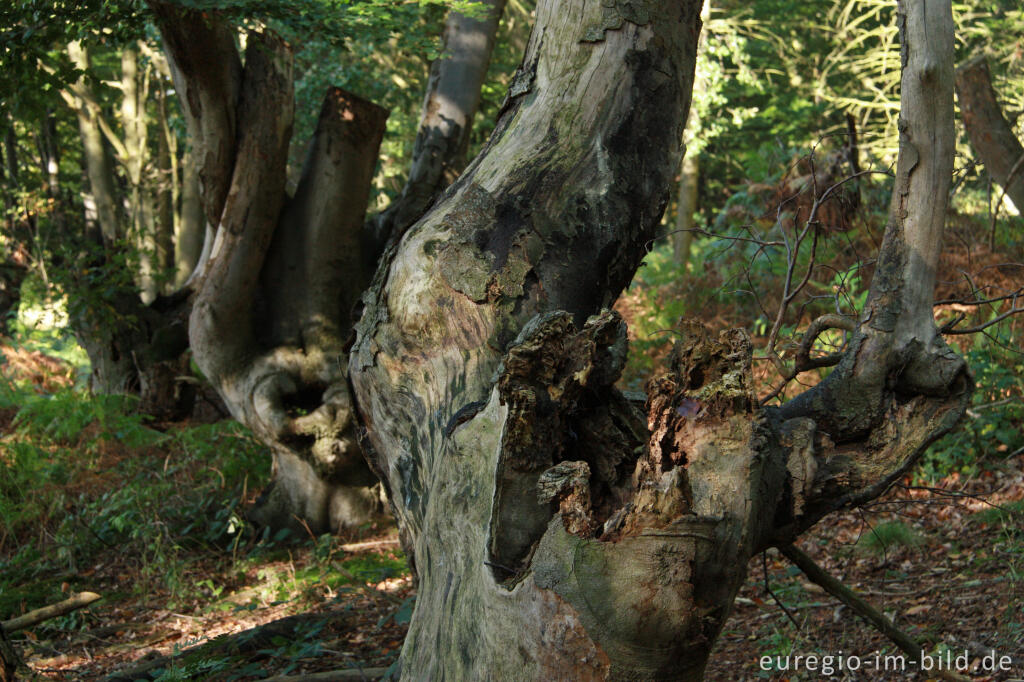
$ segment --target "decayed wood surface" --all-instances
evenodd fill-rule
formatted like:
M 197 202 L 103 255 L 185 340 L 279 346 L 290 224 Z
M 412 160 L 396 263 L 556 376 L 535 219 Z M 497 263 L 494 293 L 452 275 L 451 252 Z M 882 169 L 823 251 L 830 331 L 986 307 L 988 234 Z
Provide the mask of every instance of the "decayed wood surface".
M 366 301 L 349 366 L 375 469 L 386 483 L 420 580 L 417 605 L 402 656 L 403 679 L 503 677 L 598 679 L 698 679 L 753 553 L 775 544 L 784 544 L 830 511 L 878 495 L 962 414 L 971 386 L 963 364 L 937 337 L 930 310 L 952 161 L 952 16 L 948 3 L 905 2 L 900 7 L 904 61 L 901 151 L 886 241 L 866 309 L 848 353 L 829 382 L 781 409 L 761 409 L 752 392 L 750 340 L 739 330 L 712 337 L 698 325 L 683 325 L 666 374 L 651 381 L 643 410 L 612 387 L 625 358 L 625 330 L 615 315 L 605 312 L 636 267 L 664 206 L 690 93 L 700 3 L 672 3 L 670 7 L 580 2 L 541 2 L 534 33 L 491 142 L 445 197 L 389 252 Z

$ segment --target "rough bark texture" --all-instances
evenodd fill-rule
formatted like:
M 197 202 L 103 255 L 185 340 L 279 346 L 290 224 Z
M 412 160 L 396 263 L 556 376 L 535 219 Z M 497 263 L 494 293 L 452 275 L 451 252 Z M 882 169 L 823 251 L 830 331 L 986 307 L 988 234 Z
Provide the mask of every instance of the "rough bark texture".
M 1018 211 L 1024 212 L 1024 149 L 1010 125 L 1004 117 L 991 82 L 991 77 L 986 59 L 982 56 L 973 59 L 959 68 L 956 74 L 956 86 L 963 120 L 972 146 L 995 182 L 1002 186 Z
M 441 57 L 432 64 L 420 123 L 415 143 L 409 177 L 400 196 L 382 212 L 367 222 L 368 262 L 375 263 L 390 237 L 398 236 L 425 212 L 441 192 L 454 181 L 465 165 L 473 118 L 479 106 L 481 91 L 487 72 L 505 0 L 483 0 L 486 17 L 477 20 L 452 10 L 446 21 Z
M 367 522 L 381 506 L 372 475 L 358 446 L 343 347 L 351 330 L 351 310 L 366 281 L 361 236 L 373 169 L 388 112 L 339 88 L 328 92 L 295 197 L 285 193 L 286 165 L 294 102 L 290 47 L 269 32 L 249 33 L 244 67 L 237 75 L 232 67 L 210 72 L 190 47 L 199 24 L 210 43 L 198 52 L 225 57 L 227 66 L 240 62 L 225 26 L 214 13 L 201 14 L 153 2 L 177 84 L 181 81 L 191 129 L 196 136 L 204 211 L 214 229 L 190 283 L 197 289 L 188 328 L 194 359 L 235 416 L 274 449 L 274 481 L 251 514 L 256 523 L 318 533 Z M 232 145 L 219 138 L 231 131 Z
M 416 608 L 402 655 L 402 679 L 699 679 L 754 552 L 789 541 L 828 512 L 878 495 L 961 416 L 971 387 L 965 365 L 936 337 L 930 303 L 952 165 L 952 19 L 949 4 L 915 0 L 900 6 L 904 51 L 902 142 L 892 214 L 869 303 L 847 356 L 828 381 L 782 408 L 762 409 L 752 391 L 750 341 L 739 329 L 712 338 L 697 324 L 683 324 L 666 373 L 650 381 L 643 409 L 613 388 L 624 361 L 627 339 L 620 319 L 605 310 L 631 276 L 658 226 L 678 154 L 692 84 L 700 2 L 643 3 L 540 2 L 536 27 L 492 140 L 444 198 L 389 250 L 369 292 L 349 365 L 373 465 L 386 484 L 420 579 Z
M 523 559 L 522 550 L 548 524 L 551 506 L 531 502 L 530 479 L 542 473 L 546 460 L 510 464 L 496 486 L 504 420 L 512 409 L 491 386 L 503 354 L 531 316 L 545 311 L 568 310 L 576 326 L 613 300 L 632 275 L 648 241 L 654 238 L 680 152 L 679 144 L 692 81 L 699 17 L 697 1 L 646 6 L 543 2 L 538 6 L 536 27 L 492 140 L 439 204 L 408 232 L 382 269 L 367 301 L 350 367 L 380 475 L 387 481 L 399 520 L 411 543 L 420 580 L 417 608 L 403 654 L 403 674 L 410 679 L 552 678 L 599 679 L 627 659 L 610 659 L 611 640 L 598 645 L 577 616 L 578 605 L 535 582 L 536 570 L 514 584 L 506 582 L 521 569 L 498 559 Z M 551 543 L 572 543 L 558 520 L 550 520 Z M 626 657 L 643 668 L 663 665 L 671 654 L 641 664 L 641 656 Z M 530 517 L 529 527 L 502 529 L 502 521 Z M 523 397 L 521 424 L 530 424 L 529 398 Z M 498 500 L 507 500 L 515 507 L 504 511 Z

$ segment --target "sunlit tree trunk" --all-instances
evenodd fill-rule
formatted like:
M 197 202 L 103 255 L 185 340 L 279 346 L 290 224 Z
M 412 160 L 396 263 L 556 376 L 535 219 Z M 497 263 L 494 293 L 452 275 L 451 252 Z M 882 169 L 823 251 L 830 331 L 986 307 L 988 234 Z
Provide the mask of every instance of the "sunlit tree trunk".
M 517 80 L 527 86 L 508 104 L 486 149 L 441 202 L 407 232 L 369 291 L 349 366 L 373 464 L 386 483 L 420 578 L 417 605 L 401 658 L 403 679 L 699 679 L 745 573 L 749 558 L 766 547 L 790 541 L 826 513 L 880 495 L 963 412 L 971 383 L 963 363 L 937 336 L 931 314 L 932 290 L 952 165 L 952 19 L 949 3 L 912 0 L 900 5 L 904 38 L 903 135 L 890 221 L 870 299 L 850 349 L 829 380 L 781 408 L 761 408 L 753 392 L 750 341 L 739 329 L 712 338 L 697 324 L 683 324 L 667 373 L 652 380 L 642 409 L 614 389 L 626 352 L 625 326 L 608 308 L 632 274 L 656 230 L 679 154 L 680 127 L 690 98 L 700 2 L 676 2 L 644 7 L 550 0 L 537 6 L 537 25 Z
M 244 69 L 229 28 L 212 17 L 153 2 L 176 84 L 193 136 L 205 216 L 216 232 L 193 278 L 196 294 L 188 330 L 194 359 L 236 416 L 274 449 L 274 483 L 251 514 L 258 523 L 318 533 L 368 522 L 380 509 L 380 500 L 359 446 L 347 378 L 344 344 L 351 328 L 351 312 L 367 278 L 362 242 L 365 208 L 387 111 L 339 89 L 328 91 L 295 196 L 285 195 L 287 150 L 291 133 L 293 98 L 290 48 L 269 33 L 249 33 Z
M 215 19 L 154 2 L 170 65 L 190 129 L 201 182 L 201 200 L 215 237 L 205 243 L 192 279 L 197 292 L 189 326 L 194 359 L 217 388 L 234 415 L 273 447 L 274 483 L 251 514 L 261 524 L 321 532 L 359 524 L 371 518 L 381 506 L 373 475 L 356 440 L 356 423 L 348 385 L 346 340 L 351 330 L 351 315 L 374 268 L 374 258 L 384 244 L 368 245 L 363 217 L 387 112 L 342 90 L 329 91 L 294 197 L 285 196 L 283 155 L 291 132 L 291 56 L 288 47 L 268 34 L 249 34 L 244 69 L 229 29 Z M 401 226 L 388 218 L 386 230 L 403 229 L 428 206 L 438 191 L 457 174 L 489 58 L 502 3 L 492 3 L 490 17 L 481 21 L 453 15 L 446 28 L 446 57 L 434 66 L 410 182 L 412 201 L 400 200 Z
M 788 542 L 828 512 L 877 496 L 961 416 L 971 387 L 966 368 L 936 334 L 930 308 L 952 161 L 952 21 L 949 3 L 910 0 L 900 8 L 904 35 L 903 134 L 891 215 L 868 304 L 843 361 L 824 383 L 779 408 L 762 408 L 752 390 L 750 341 L 740 329 L 712 337 L 697 324 L 683 324 L 666 373 L 652 380 L 642 407 L 614 389 L 627 354 L 625 325 L 609 309 L 656 236 L 680 153 L 700 25 L 700 0 L 610 5 L 592 0 L 542 0 L 535 29 L 490 142 L 439 201 L 387 249 L 363 302 L 355 343 L 345 356 L 346 307 L 359 289 L 361 225 L 384 111 L 342 91 L 329 92 L 295 198 L 284 193 L 292 104 L 290 50 L 270 33 L 249 33 L 243 68 L 230 33 L 216 18 L 152 1 L 198 141 L 205 213 L 218 232 L 201 273 L 189 330 L 194 356 L 237 417 L 274 446 L 278 485 L 261 511 L 279 523 L 291 512 L 316 532 L 347 520 L 364 453 L 384 484 L 420 580 L 417 603 L 401 660 L 404 679 L 699 679 L 743 579 L 749 557 L 769 546 Z M 356 447 L 357 412 L 366 436 Z
M 64 97 L 77 115 L 83 148 L 83 162 L 88 176 L 91 195 L 100 229 L 105 242 L 112 243 L 124 234 L 123 221 L 117 197 L 114 169 L 105 143 L 100 120 L 102 113 L 94 95 L 84 76 L 69 88 L 74 97 Z M 90 70 L 89 54 L 79 42 L 72 42 L 66 48 L 74 66 L 84 71 Z
M 472 120 L 479 106 L 481 93 L 506 0 L 486 0 L 481 3 L 486 14 L 483 18 L 471 18 L 454 11 L 449 13 L 445 25 L 441 57 L 432 63 L 408 179 L 399 197 L 383 211 L 368 221 L 368 249 L 373 258 L 378 256 L 390 237 L 400 234 L 426 211 L 442 191 L 454 181 L 466 164 L 466 154 L 472 129 Z

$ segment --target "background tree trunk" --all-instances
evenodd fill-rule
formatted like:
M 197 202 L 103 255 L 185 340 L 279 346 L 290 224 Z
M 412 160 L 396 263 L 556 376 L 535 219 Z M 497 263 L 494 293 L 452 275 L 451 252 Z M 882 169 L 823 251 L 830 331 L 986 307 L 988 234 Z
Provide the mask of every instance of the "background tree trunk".
M 969 61 L 958 69 L 956 75 L 956 84 L 963 120 L 972 146 L 995 182 L 1003 188 L 1019 212 L 1024 213 L 1024 149 L 1003 114 L 991 83 L 991 77 L 985 56 L 980 56 Z
M 493 138 L 448 193 L 391 251 L 367 296 L 349 366 L 374 466 L 386 484 L 420 579 L 417 604 L 401 658 L 403 679 L 699 679 L 753 553 L 791 539 L 828 512 L 878 495 L 962 415 L 971 386 L 964 364 L 937 337 L 930 310 L 952 161 L 952 15 L 949 3 L 901 2 L 904 53 L 903 138 L 890 222 L 867 309 L 850 349 L 829 380 L 780 409 L 762 409 L 752 390 L 750 341 L 736 329 L 712 338 L 697 325 L 683 325 L 666 374 L 651 381 L 643 412 L 613 388 L 627 353 L 625 327 L 607 308 L 628 281 L 656 230 L 678 155 L 692 83 L 700 2 L 645 7 L 541 1 L 532 39 Z
M 379 496 L 356 439 L 343 345 L 351 329 L 350 312 L 366 280 L 362 240 L 365 208 L 387 111 L 336 88 L 327 93 L 307 160 L 294 197 L 285 196 L 285 173 L 293 103 L 290 49 L 270 33 L 249 33 L 244 68 L 211 72 L 193 50 L 197 30 L 204 36 L 204 52 L 222 58 L 222 65 L 240 64 L 231 34 L 215 14 L 203 14 L 153 2 L 175 80 L 196 144 L 205 214 L 215 228 L 213 241 L 192 277 L 196 293 L 188 330 L 194 359 L 235 416 L 273 448 L 274 480 L 251 515 L 260 524 L 318 533 L 365 523 L 380 509 Z M 230 133 L 232 145 L 220 139 Z
M 451 11 L 446 19 L 441 57 L 432 63 L 408 179 L 399 197 L 383 211 L 367 222 L 369 262 L 375 263 L 390 237 L 403 232 L 425 212 L 443 190 L 454 181 L 465 165 L 473 118 L 479 106 L 482 87 L 486 76 L 498 28 L 506 0 L 483 0 L 486 16 L 481 19 L 470 18 L 458 12 Z

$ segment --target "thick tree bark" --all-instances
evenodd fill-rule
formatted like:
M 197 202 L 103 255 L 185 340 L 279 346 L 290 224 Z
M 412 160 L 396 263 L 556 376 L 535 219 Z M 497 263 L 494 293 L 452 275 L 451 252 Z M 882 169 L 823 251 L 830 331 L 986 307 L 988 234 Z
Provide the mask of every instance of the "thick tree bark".
M 394 509 L 420 578 L 417 605 L 402 655 L 403 679 L 699 679 L 753 553 L 789 541 L 828 512 L 878 495 L 961 416 L 971 385 L 964 365 L 937 337 L 930 310 L 952 161 L 952 18 L 949 4 L 913 0 L 901 5 L 904 52 L 902 143 L 890 222 L 868 305 L 846 357 L 825 383 L 778 410 L 761 408 L 752 390 L 750 341 L 737 329 L 713 339 L 697 324 L 684 324 L 667 373 L 650 382 L 644 411 L 613 388 L 626 354 L 625 326 L 607 308 L 628 281 L 656 231 L 678 155 L 692 83 L 700 2 L 647 5 L 541 1 L 534 33 L 493 138 L 444 198 L 390 250 L 368 294 L 349 366 L 375 469 L 389 488 Z
M 399 197 L 383 211 L 367 223 L 367 262 L 375 263 L 389 239 L 398 236 L 426 211 L 442 191 L 454 181 L 465 165 L 473 118 L 479 106 L 483 86 L 506 0 L 483 0 L 486 17 L 477 20 L 452 10 L 446 20 L 441 57 L 432 64 L 408 179 Z
M 354 415 L 348 385 L 344 346 L 351 329 L 351 309 L 365 284 L 362 237 L 365 207 L 387 111 L 337 88 L 328 93 L 295 197 L 285 194 L 286 159 L 292 123 L 292 59 L 289 47 L 269 33 L 249 33 L 244 70 L 210 74 L 191 51 L 198 25 L 210 42 L 202 49 L 240 65 L 229 32 L 214 13 L 203 14 L 153 2 L 170 60 L 197 143 L 203 204 L 215 235 L 190 282 L 197 288 L 188 330 L 194 359 L 237 418 L 273 447 L 275 480 L 251 515 L 257 523 L 318 533 L 367 522 L 381 506 L 373 477 L 356 441 Z M 230 130 L 234 144 L 227 146 L 219 138 Z
M 992 86 L 990 73 L 985 56 L 980 56 L 961 66 L 956 72 L 956 87 L 964 123 L 972 146 L 995 182 L 1001 186 L 1019 211 L 1024 213 L 1024 149 L 1003 114 Z

